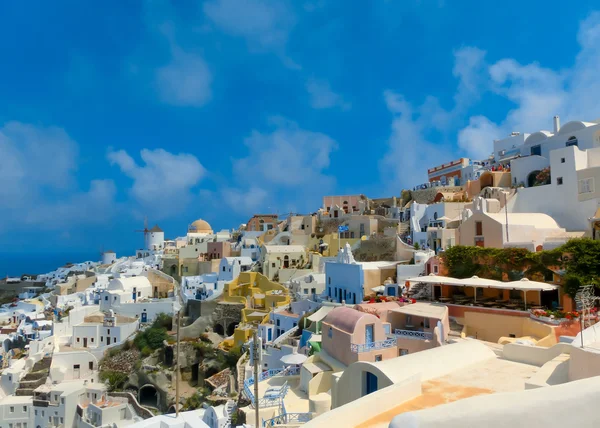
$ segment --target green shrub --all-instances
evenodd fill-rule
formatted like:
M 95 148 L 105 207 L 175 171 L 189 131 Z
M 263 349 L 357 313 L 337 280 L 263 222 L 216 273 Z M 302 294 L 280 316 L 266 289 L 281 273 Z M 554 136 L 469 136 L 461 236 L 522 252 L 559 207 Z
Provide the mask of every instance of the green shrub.
M 99 377 L 102 382 L 108 382 L 108 387 L 109 391 L 115 391 L 121 389 L 129 378 L 129 374 L 121 372 L 109 370 L 110 371 L 102 371 L 99 373 Z

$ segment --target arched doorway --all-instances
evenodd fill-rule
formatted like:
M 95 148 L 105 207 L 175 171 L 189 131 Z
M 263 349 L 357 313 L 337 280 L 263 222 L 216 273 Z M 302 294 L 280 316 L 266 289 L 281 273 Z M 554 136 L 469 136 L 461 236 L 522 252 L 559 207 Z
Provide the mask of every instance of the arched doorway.
M 530 173 L 527 178 L 527 187 L 532 187 L 535 185 L 537 176 L 540 172 L 539 170 L 535 170 Z
M 139 395 L 138 400 L 141 405 L 144 406 L 159 408 L 159 397 L 158 392 L 155 386 L 151 384 L 146 384 L 139 389 Z
M 213 329 L 215 333 L 219 334 L 219 335 L 223 336 L 225 333 L 223 325 L 219 324 L 215 324 L 214 329 Z
M 480 180 L 480 184 L 481 190 L 482 190 L 487 187 L 492 187 L 493 185 L 493 176 L 491 172 L 486 172 L 481 175 Z
M 229 336 L 233 335 L 237 324 L 234 322 L 230 323 L 229 323 L 227 327 L 227 336 Z

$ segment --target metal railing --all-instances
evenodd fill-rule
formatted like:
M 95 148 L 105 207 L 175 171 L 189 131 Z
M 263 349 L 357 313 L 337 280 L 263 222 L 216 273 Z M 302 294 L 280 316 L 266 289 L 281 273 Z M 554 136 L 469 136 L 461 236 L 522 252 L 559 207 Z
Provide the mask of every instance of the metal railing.
M 312 413 L 286 413 L 276 416 L 273 418 L 267 420 L 263 420 L 263 427 L 273 427 L 278 425 L 282 425 L 295 423 L 296 424 L 300 424 L 308 422 L 312 419 Z
M 403 338 L 419 340 L 432 340 L 433 336 L 434 335 L 430 332 L 417 331 L 409 330 L 395 329 L 394 334 L 399 338 Z
M 397 339 L 394 337 L 381 341 L 373 342 L 362 344 L 357 344 L 351 343 L 351 352 L 357 353 L 368 352 L 374 350 L 384 349 L 396 347 Z
M 295 376 L 300 374 L 300 368 L 293 366 L 283 369 L 274 369 L 266 370 L 259 374 L 258 381 L 260 382 L 275 376 Z M 286 381 L 278 394 L 271 397 L 258 398 L 258 404 L 259 408 L 266 407 L 271 407 L 279 405 L 289 390 L 289 386 Z M 255 381 L 253 377 L 244 381 L 244 389 L 243 387 L 244 394 L 254 407 L 256 407 L 256 401 L 253 393 L 251 389 Z

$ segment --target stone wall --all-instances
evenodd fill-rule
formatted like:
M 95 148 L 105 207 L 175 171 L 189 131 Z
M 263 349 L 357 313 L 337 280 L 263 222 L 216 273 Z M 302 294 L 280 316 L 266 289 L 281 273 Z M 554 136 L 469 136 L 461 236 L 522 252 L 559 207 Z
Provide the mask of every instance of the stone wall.
M 153 413 L 145 407 L 141 406 L 137 400 L 134 395 L 128 392 L 111 392 L 108 397 L 118 397 L 127 399 L 129 404 L 133 407 L 137 414 L 144 419 L 148 419 L 154 417 Z
M 449 186 L 445 187 L 438 187 L 423 189 L 416 190 L 411 192 L 412 198 L 415 202 L 422 204 L 429 204 L 433 202 L 438 192 L 449 193 L 454 193 L 461 192 L 465 189 L 461 186 Z

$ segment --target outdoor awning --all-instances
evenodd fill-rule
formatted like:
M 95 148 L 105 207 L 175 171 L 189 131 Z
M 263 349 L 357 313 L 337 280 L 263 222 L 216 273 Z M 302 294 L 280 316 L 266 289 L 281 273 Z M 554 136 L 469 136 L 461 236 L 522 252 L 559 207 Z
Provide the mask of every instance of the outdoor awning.
M 558 285 L 543 283 L 544 282 L 533 281 L 526 278 L 522 278 L 521 280 L 501 283 L 505 288 L 514 289 L 524 291 L 538 290 L 539 291 L 549 291 L 556 290 L 560 287 Z
M 279 359 L 281 362 L 287 365 L 299 365 L 304 363 L 308 358 L 306 355 L 295 353 L 285 355 Z
M 455 285 L 459 286 L 463 284 L 461 279 L 451 278 L 452 277 L 441 276 L 430 274 L 431 275 L 409 278 L 404 281 L 410 282 L 412 284 L 421 283 L 434 284 Z
M 511 289 L 525 291 L 535 290 L 544 291 L 557 290 L 559 286 L 536 281 L 532 281 L 526 278 L 516 281 L 504 282 L 490 279 L 482 278 L 475 276 L 465 279 L 460 279 L 434 275 L 427 275 L 429 276 L 410 278 L 406 280 L 412 284 L 419 283 L 437 284 L 457 286 L 468 287 L 494 288 L 499 289 Z
M 322 321 L 326 316 L 329 312 L 335 308 L 334 306 L 323 306 L 320 308 L 314 313 L 307 318 L 312 322 Z

